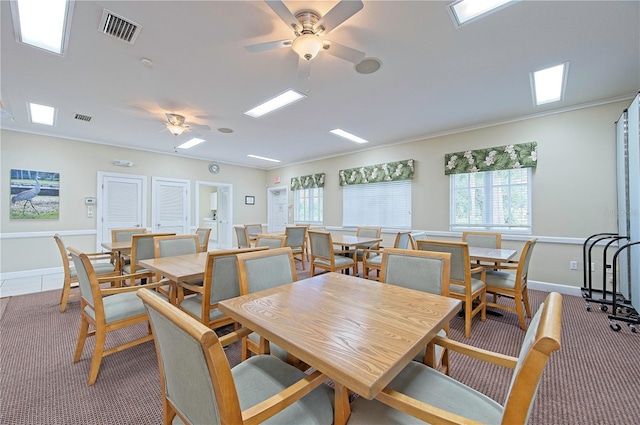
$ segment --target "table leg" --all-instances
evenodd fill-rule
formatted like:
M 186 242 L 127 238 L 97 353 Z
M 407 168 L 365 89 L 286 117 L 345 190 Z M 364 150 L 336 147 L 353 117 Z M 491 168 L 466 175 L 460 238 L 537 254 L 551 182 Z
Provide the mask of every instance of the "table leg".
M 334 425 L 342 425 L 346 424 L 350 416 L 349 392 L 347 388 L 340 384 L 334 381 L 335 391 Z

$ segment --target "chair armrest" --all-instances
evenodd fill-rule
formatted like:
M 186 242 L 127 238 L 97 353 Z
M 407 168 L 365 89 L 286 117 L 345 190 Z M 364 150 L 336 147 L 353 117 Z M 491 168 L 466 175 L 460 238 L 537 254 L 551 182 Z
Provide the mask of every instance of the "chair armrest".
M 219 337 L 219 341 L 223 347 L 231 344 L 238 341 L 252 333 L 253 331 L 248 328 L 244 327 Z
M 514 357 L 498 353 L 475 347 L 446 338 L 437 336 L 432 339 L 430 343 L 436 344 L 442 347 L 462 354 L 470 357 L 490 363 L 509 368 L 514 369 L 517 363 L 518 359 Z
M 203 294 L 204 292 L 204 283 L 202 286 L 198 285 L 193 285 L 186 282 L 178 282 L 178 284 L 181 288 L 186 289 L 193 292 Z
M 452 424 L 481 425 L 483 423 L 446 411 L 413 398 L 394 390 L 388 388 L 384 388 L 375 399 L 391 407 L 429 423 L 438 424 Z
M 362 251 L 363 255 L 363 257 L 365 260 L 369 258 L 370 258 L 371 254 L 382 255 L 384 246 L 379 248 L 381 249 L 365 249 Z
M 269 418 L 280 412 L 306 395 L 325 382 L 328 378 L 320 372 L 318 371 L 306 376 L 295 383 L 267 399 L 241 412 L 243 424 L 250 425 L 262 423 Z
M 478 267 L 471 268 L 470 272 L 472 273 L 470 274 L 475 274 L 480 273 L 485 271 L 485 267 L 483 266 L 476 266 Z
M 121 282 L 132 279 L 144 279 L 142 278 L 152 279 L 154 274 L 151 272 L 139 272 L 141 273 L 126 274 L 122 275 L 106 276 L 98 276 L 98 283 L 102 283 L 118 281 Z
M 120 293 L 132 292 L 144 288 L 149 289 L 153 288 L 160 287 L 166 284 L 165 282 L 158 282 L 154 283 L 151 283 L 143 285 L 135 286 L 124 287 L 110 288 L 101 289 L 101 295 L 112 295 Z

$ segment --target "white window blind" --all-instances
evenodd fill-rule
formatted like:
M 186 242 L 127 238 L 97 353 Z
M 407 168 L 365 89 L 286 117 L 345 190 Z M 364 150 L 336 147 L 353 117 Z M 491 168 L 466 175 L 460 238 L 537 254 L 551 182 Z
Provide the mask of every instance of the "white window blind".
M 347 227 L 356 226 L 376 226 L 392 228 L 411 228 L 411 180 L 396 181 L 343 186 L 343 226 Z
M 323 224 L 323 188 L 309 188 L 307 189 L 294 190 L 294 223 L 306 223 L 315 225 L 319 225 Z
M 472 173 L 454 174 L 450 175 L 450 231 L 470 230 L 507 231 L 531 233 L 531 167 L 514 169 Z

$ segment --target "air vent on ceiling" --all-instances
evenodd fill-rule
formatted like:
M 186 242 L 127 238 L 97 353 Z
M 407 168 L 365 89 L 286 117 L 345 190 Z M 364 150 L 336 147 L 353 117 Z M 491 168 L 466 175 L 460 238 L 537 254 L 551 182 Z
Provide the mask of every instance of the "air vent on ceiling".
M 100 25 L 100 29 L 103 33 L 119 39 L 130 44 L 134 43 L 141 29 L 140 25 L 115 14 L 104 8 Z
M 91 121 L 92 117 L 90 116 L 79 114 L 75 114 L 75 119 L 88 122 Z

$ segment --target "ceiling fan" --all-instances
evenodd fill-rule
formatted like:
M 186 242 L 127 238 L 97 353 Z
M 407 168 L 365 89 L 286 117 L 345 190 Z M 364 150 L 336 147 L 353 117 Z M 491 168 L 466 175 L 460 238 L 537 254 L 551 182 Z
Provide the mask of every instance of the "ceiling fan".
M 286 25 L 293 29 L 295 37 L 291 39 L 273 41 L 245 46 L 246 50 L 252 53 L 266 51 L 280 48 L 289 47 L 299 56 L 298 69 L 298 78 L 308 78 L 310 73 L 309 62 L 318 55 L 319 51 L 325 51 L 332 55 L 355 64 L 359 63 L 365 58 L 365 53 L 326 39 L 325 36 L 363 8 L 363 3 L 359 0 L 341 0 L 323 16 L 311 10 L 302 10 L 293 14 L 281 0 L 265 0 L 265 2 Z
M 185 132 L 189 130 L 189 125 L 184 124 L 185 122 L 185 117 L 181 115 L 177 114 L 169 113 L 165 113 L 168 121 L 165 125 L 168 130 L 175 136 L 178 136 Z

